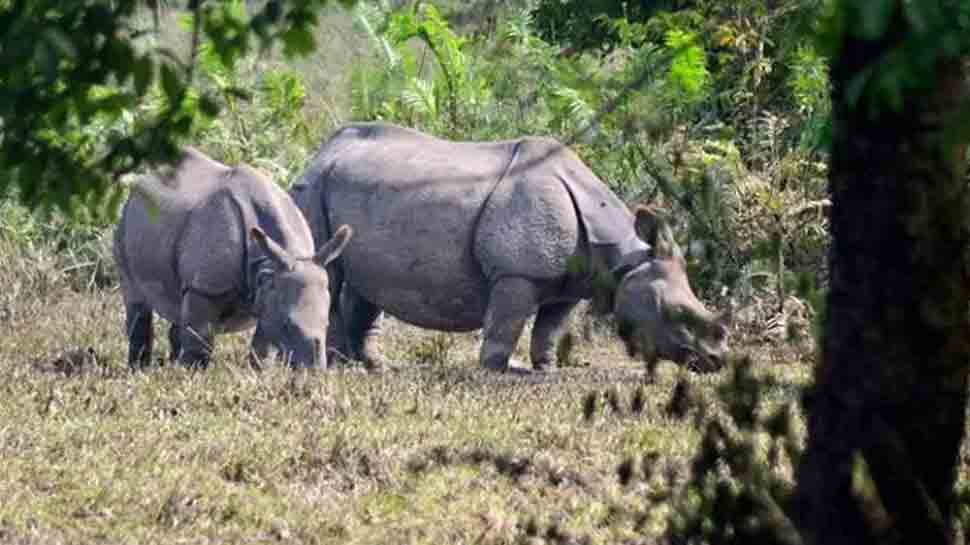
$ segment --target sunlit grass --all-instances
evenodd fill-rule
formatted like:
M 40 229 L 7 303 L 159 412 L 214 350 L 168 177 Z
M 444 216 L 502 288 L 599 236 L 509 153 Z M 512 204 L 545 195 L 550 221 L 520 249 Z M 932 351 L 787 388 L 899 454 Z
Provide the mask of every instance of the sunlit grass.
M 387 354 L 399 367 L 377 375 L 351 368 L 307 374 L 277 368 L 258 374 L 245 361 L 247 335 L 220 336 L 214 366 L 203 373 L 167 366 L 132 375 L 125 368 L 121 301 L 117 291 L 74 292 L 65 283 L 36 298 L 22 295 L 10 303 L 22 310 L 5 322 L 0 344 L 0 466 L 0 535 L 27 543 L 72 542 L 247 542 L 277 540 L 311 543 L 509 543 L 584 539 L 591 543 L 614 543 L 659 533 L 664 527 L 663 508 L 645 518 L 635 514 L 649 492 L 674 486 L 684 475 L 700 434 L 690 417 L 679 418 L 666 410 L 676 380 L 687 380 L 703 400 L 724 377 L 692 375 L 665 364 L 655 382 L 645 382 L 639 363 L 627 359 L 619 343 L 604 331 L 577 346 L 574 358 L 584 364 L 541 379 L 496 376 L 476 369 L 477 335 L 442 336 L 389 320 L 382 340 Z M 660 470 L 650 479 L 622 486 L 616 469 L 627 457 L 653 454 Z M 794 387 L 771 392 L 771 402 L 789 401 L 808 375 L 805 364 L 765 365 L 761 367 Z M 165 323 L 156 321 L 156 360 L 166 358 Z

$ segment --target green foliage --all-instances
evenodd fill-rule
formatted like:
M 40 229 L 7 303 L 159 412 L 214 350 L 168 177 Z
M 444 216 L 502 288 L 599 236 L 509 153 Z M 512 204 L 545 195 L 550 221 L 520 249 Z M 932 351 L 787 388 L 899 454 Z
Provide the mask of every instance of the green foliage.
M 14 0 L 0 4 L 0 169 L 0 191 L 11 193 L 28 205 L 53 205 L 65 210 L 83 205 L 96 212 L 105 195 L 115 202 L 122 197 L 120 185 L 111 183 L 123 174 L 137 170 L 142 164 L 170 160 L 176 155 L 180 141 L 192 132 L 200 121 L 214 118 L 220 110 L 220 98 L 211 92 L 193 90 L 196 54 L 203 37 L 211 46 L 211 52 L 229 69 L 252 49 L 254 40 L 264 49 L 281 40 L 287 55 L 307 53 L 314 45 L 312 30 L 325 0 L 267 2 L 262 10 L 250 17 L 242 1 L 196 2 L 185 41 L 192 44 L 187 58 L 169 47 L 151 47 L 139 18 L 142 2 L 135 0 L 94 0 L 83 2 L 56 0 Z
M 803 148 L 813 149 L 827 146 L 828 135 L 831 125 L 828 68 L 826 61 L 810 43 L 800 43 L 789 56 L 789 68 L 788 85 L 791 91 L 793 100 L 803 121 L 804 127 L 801 134 L 800 143 Z
M 502 12 L 487 34 L 461 35 L 450 26 L 446 2 L 394 9 L 391 2 L 359 3 L 354 14 L 361 38 L 369 40 L 371 56 L 351 64 L 349 101 L 338 92 L 320 97 L 321 80 L 305 66 L 289 66 L 259 51 L 260 25 L 262 10 L 250 17 L 242 1 L 213 2 L 198 21 L 210 21 L 211 35 L 201 28 L 192 71 L 193 87 L 186 90 L 176 117 L 184 120 L 185 138 L 223 161 L 250 163 L 268 170 L 283 184 L 305 160 L 307 154 L 344 116 L 397 122 L 453 138 L 478 139 L 513 138 L 526 134 L 554 136 L 572 146 L 605 182 L 630 202 L 658 198 L 676 211 L 678 237 L 689 251 L 690 273 L 705 297 L 767 273 L 775 280 L 742 288 L 754 297 L 788 291 L 775 289 L 818 270 L 825 251 L 824 214 L 784 212 L 824 200 L 824 172 L 814 151 L 824 139 L 829 105 L 825 59 L 807 42 L 786 35 L 792 10 L 806 10 L 800 1 L 790 0 L 773 7 L 745 0 L 746 16 L 722 2 L 711 0 L 654 12 L 650 18 L 601 18 L 616 35 L 609 52 L 562 53 L 562 48 L 539 37 L 536 11 L 519 9 Z M 154 71 L 142 76 L 138 104 L 93 119 L 84 129 L 64 134 L 84 147 L 86 159 L 97 158 L 110 143 L 136 137 L 145 130 L 146 119 L 173 120 L 168 92 L 177 92 L 180 71 Z M 137 50 L 167 63 L 171 58 L 192 58 L 189 42 L 197 20 L 190 12 L 179 17 L 180 26 L 166 28 L 165 41 L 153 41 L 150 34 L 136 39 Z M 106 216 L 125 195 L 117 190 L 109 201 L 92 198 Z M 111 94 L 113 87 L 100 86 L 91 92 Z M 136 27 L 144 21 L 134 16 L 131 24 Z
M 567 51 L 540 36 L 541 14 L 529 8 L 500 11 L 485 33 L 460 34 L 448 24 L 460 7 L 445 2 L 421 3 L 396 10 L 390 1 L 359 3 L 353 13 L 361 38 L 369 39 L 368 57 L 352 62 L 347 74 L 315 74 L 310 66 L 288 66 L 261 52 L 260 36 L 281 37 L 286 9 L 273 19 L 269 3 L 251 17 L 242 1 L 206 2 L 192 70 L 193 88 L 186 90 L 178 111 L 193 144 L 227 162 L 245 161 L 269 170 L 282 184 L 305 160 L 307 153 L 343 118 L 384 119 L 454 138 L 476 139 L 515 138 L 526 134 L 554 136 L 570 145 L 612 189 L 629 202 L 657 199 L 673 209 L 695 284 L 705 297 L 731 286 L 758 298 L 816 272 L 824 260 L 824 213 L 806 212 L 803 206 L 823 202 L 825 171 L 817 151 L 825 138 L 829 108 L 826 62 L 817 47 L 791 33 L 796 15 L 813 13 L 812 1 L 792 0 L 780 2 L 710 0 L 650 6 L 651 16 L 635 17 L 629 3 L 626 17 L 602 17 L 597 21 L 611 28 L 610 50 Z M 157 70 L 140 75 L 143 90 L 135 106 L 121 108 L 111 116 L 102 115 L 69 137 L 83 144 L 89 160 L 110 143 L 141 135 L 147 119 L 171 120 L 169 92 L 177 92 L 181 71 Z M 193 57 L 188 47 L 197 19 L 190 12 L 158 42 L 149 34 L 136 38 L 136 50 L 160 62 Z M 332 79 L 338 82 L 350 79 L 350 93 L 319 93 Z M 112 211 L 124 192 L 115 192 L 100 210 Z M 742 286 L 769 273 L 771 282 Z M 93 93 L 112 93 L 113 86 L 100 86 Z M 131 25 L 137 28 L 144 21 L 133 15 Z
M 856 105 L 863 94 L 867 95 L 868 114 L 874 116 L 885 110 L 900 112 L 905 108 L 904 97 L 916 90 L 925 89 L 934 82 L 938 63 L 955 61 L 970 49 L 970 6 L 966 2 L 944 1 L 914 2 L 901 3 L 891 0 L 868 0 L 863 2 L 829 1 L 824 16 L 818 24 L 818 42 L 829 57 L 838 56 L 847 39 L 877 40 L 888 39 L 895 43 L 890 53 L 877 59 L 860 58 L 857 73 L 847 87 L 847 99 L 850 106 Z
M 794 487 L 784 474 L 797 464 L 802 451 L 793 404 L 782 405 L 767 414 L 761 406 L 769 388 L 779 386 L 769 377 L 759 377 L 754 374 L 751 360 L 744 359 L 731 366 L 731 376 L 719 387 L 717 406 L 724 414 L 710 414 L 710 408 L 696 402 L 703 425 L 703 438 L 692 462 L 691 477 L 677 498 L 667 534 L 672 543 L 764 544 L 793 545 L 802 543 L 802 539 L 794 524 L 791 501 Z
M 409 355 L 414 364 L 421 365 L 429 365 L 442 367 L 446 366 L 453 357 L 455 352 L 456 340 L 454 336 L 447 333 L 438 332 L 435 334 L 425 339 L 421 343 L 416 343 Z
M 415 79 L 416 86 L 411 89 L 418 92 L 403 97 L 406 102 L 424 104 L 428 110 L 441 111 L 446 103 L 453 124 L 458 122 L 458 105 L 459 93 L 464 94 L 463 98 L 471 98 L 467 60 L 463 50 L 466 41 L 452 32 L 447 23 L 432 4 L 415 5 L 414 11 L 395 12 L 387 23 L 387 34 L 393 43 L 399 46 L 415 38 L 419 40 L 433 53 L 440 71 L 440 77 L 433 79 L 422 87 L 420 79 Z M 434 98 L 434 104 L 430 105 L 429 95 Z
M 223 56 L 214 42 L 207 40 L 200 44 L 196 70 L 200 89 L 218 98 L 224 106 L 219 117 L 198 122 L 193 135 L 223 159 L 231 163 L 250 162 L 278 155 L 277 151 L 296 145 L 295 153 L 302 154 L 311 144 L 314 136 L 303 112 L 308 98 L 302 75 L 281 66 L 259 66 L 252 57 L 234 59 Z M 184 24 L 191 25 L 191 17 L 183 19 Z
M 396 10 L 388 3 L 358 5 L 356 16 L 361 30 L 370 37 L 374 57 L 356 68 L 351 88 L 356 119 L 384 119 L 452 138 L 477 139 L 515 138 L 526 134 L 553 136 L 572 146 L 609 186 L 628 201 L 661 200 L 677 212 L 679 235 L 686 246 L 699 249 L 688 256 L 692 277 L 705 294 L 744 282 L 753 260 L 755 270 L 768 270 L 781 286 L 792 275 L 817 269 L 824 253 L 824 214 L 787 214 L 787 210 L 824 200 L 825 171 L 816 153 L 823 140 L 829 106 L 826 62 L 807 39 L 790 36 L 794 15 L 813 12 L 807 1 L 791 0 L 771 6 L 756 0 L 745 0 L 743 6 L 711 0 L 677 4 L 671 12 L 654 5 L 650 17 L 601 17 L 598 21 L 611 29 L 610 51 L 566 51 L 542 37 L 542 10 L 510 10 L 498 19 L 494 35 L 457 37 L 437 11 L 427 7 Z M 777 260 L 779 244 L 783 245 L 781 269 Z M 763 291 L 774 296 L 778 291 L 765 286 Z
M 613 46 L 629 37 L 624 28 L 613 23 L 617 21 L 636 24 L 647 20 L 659 12 L 682 9 L 696 3 L 689 0 L 638 0 L 634 1 L 620 0 L 540 0 L 532 12 L 536 19 L 536 30 L 541 37 L 548 41 L 566 44 L 578 50 L 582 50 Z
M 696 37 L 693 33 L 671 28 L 665 35 L 665 46 L 674 53 L 669 70 L 668 81 L 674 95 L 679 100 L 686 104 L 693 104 L 703 99 L 709 83 L 709 74 L 706 67 L 705 52 L 697 43 Z
M 822 114 L 827 114 L 828 88 L 828 73 L 826 61 L 810 44 L 804 43 L 798 45 L 792 54 L 790 59 L 788 84 L 792 92 L 792 97 L 800 113 L 809 115 Z
M 40 297 L 67 289 L 78 292 L 87 292 L 113 284 L 118 280 L 112 266 L 109 244 L 110 237 L 105 235 L 105 224 L 84 209 L 74 216 L 62 217 L 57 214 L 33 212 L 6 199 L 0 201 L 0 252 L 4 266 L 0 274 L 0 282 L 6 287 L 0 298 L 0 323 L 6 317 L 13 317 L 21 311 L 14 302 L 21 297 Z
M 486 84 L 473 69 L 465 52 L 470 41 L 455 34 L 433 4 L 419 3 L 412 9 L 392 10 L 386 3 L 382 6 L 363 4 L 357 10 L 358 22 L 380 51 L 382 66 L 377 71 L 370 67 L 359 67 L 354 74 L 354 111 L 356 116 L 367 119 L 382 118 L 428 127 L 449 125 L 453 128 L 461 124 L 466 111 L 473 110 L 486 99 Z M 428 58 L 433 57 L 433 66 Z

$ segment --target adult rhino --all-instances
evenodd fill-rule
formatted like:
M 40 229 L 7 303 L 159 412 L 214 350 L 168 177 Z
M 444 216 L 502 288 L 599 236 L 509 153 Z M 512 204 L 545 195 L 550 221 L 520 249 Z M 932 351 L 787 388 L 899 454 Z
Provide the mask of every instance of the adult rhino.
M 687 281 L 684 260 L 664 220 L 649 207 L 638 208 L 635 216 L 566 146 L 546 137 L 482 143 L 446 141 L 391 124 L 363 123 L 343 127 L 322 145 L 290 193 L 307 217 L 317 241 L 328 239 L 334 225 L 347 224 L 354 228 L 356 242 L 332 266 L 333 325 L 341 324 L 345 338 L 333 347 L 374 366 L 382 363 L 374 342 L 382 310 L 406 322 L 426 328 L 448 331 L 484 330 L 479 363 L 490 370 L 509 370 L 509 358 L 528 318 L 536 313 L 530 352 L 533 367 L 539 371 L 555 366 L 555 347 L 571 311 L 581 299 L 591 297 L 599 284 L 610 285 L 621 334 L 631 352 L 640 351 L 650 363 L 662 357 L 690 364 L 698 370 L 719 369 L 726 352 L 727 329 L 696 297 Z
M 152 358 L 152 311 L 171 322 L 169 337 L 172 359 L 191 365 L 207 366 L 215 334 L 257 327 L 252 339 L 252 363 L 259 364 L 275 349 L 294 366 L 326 365 L 326 335 L 330 300 L 326 265 L 340 254 L 351 235 L 350 227 L 342 227 L 314 254 L 314 241 L 305 219 L 286 192 L 247 166 L 230 168 L 189 147 L 169 175 L 152 174 L 135 182 L 115 233 L 114 256 L 119 269 L 129 344 L 128 364 L 134 368 L 147 365 Z

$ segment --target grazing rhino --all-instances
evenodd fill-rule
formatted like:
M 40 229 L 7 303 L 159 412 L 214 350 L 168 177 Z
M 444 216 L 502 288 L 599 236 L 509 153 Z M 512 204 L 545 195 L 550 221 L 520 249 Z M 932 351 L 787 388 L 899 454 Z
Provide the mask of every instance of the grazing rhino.
M 353 231 L 344 225 L 314 254 L 314 241 L 305 219 L 286 192 L 247 166 L 230 168 L 190 148 L 185 150 L 171 175 L 148 175 L 134 184 L 115 234 L 113 252 L 119 269 L 126 314 L 130 367 L 146 366 L 151 360 L 153 310 L 172 324 L 169 331 L 172 359 L 190 365 L 207 366 L 215 333 L 245 330 L 255 325 L 251 361 L 257 366 L 275 349 L 294 366 L 326 365 L 326 337 L 330 300 L 326 265 L 342 252 Z
M 484 330 L 479 363 L 490 370 L 509 370 L 509 358 L 528 318 L 536 313 L 530 352 L 533 367 L 539 371 L 555 366 L 555 348 L 570 313 L 580 300 L 593 296 L 599 285 L 611 285 L 620 331 L 631 351 L 641 351 L 649 362 L 665 357 L 709 371 L 720 367 L 727 349 L 727 327 L 696 298 L 687 280 L 684 260 L 665 222 L 652 208 L 640 207 L 635 216 L 567 147 L 552 139 L 534 138 L 482 143 L 446 141 L 395 125 L 364 123 L 345 126 L 323 144 L 290 194 L 307 217 L 317 241 L 327 240 L 335 224 L 353 226 L 356 241 L 331 268 L 333 348 L 376 367 L 383 363 L 374 343 L 382 310 L 416 326 L 445 331 Z

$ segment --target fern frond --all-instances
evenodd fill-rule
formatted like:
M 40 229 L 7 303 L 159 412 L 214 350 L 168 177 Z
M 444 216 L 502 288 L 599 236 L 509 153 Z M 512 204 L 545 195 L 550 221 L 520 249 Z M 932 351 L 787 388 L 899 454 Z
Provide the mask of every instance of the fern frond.
M 693 33 L 676 29 L 670 29 L 665 36 L 665 45 L 672 52 L 673 57 L 668 74 L 668 83 L 675 93 L 686 103 L 692 103 L 703 99 L 708 86 L 710 77 L 706 65 L 706 55 L 704 50 L 698 43 L 697 36 Z
M 527 8 L 518 11 L 513 14 L 505 21 L 500 33 L 501 38 L 521 46 L 529 46 L 535 37 L 533 31 L 534 17 L 531 10 Z
M 409 84 L 400 92 L 400 99 L 401 103 L 414 113 L 423 116 L 430 118 L 435 118 L 438 114 L 437 102 L 435 96 L 433 84 L 425 79 L 417 78 L 410 80 Z
M 357 24 L 364 32 L 374 45 L 381 53 L 386 66 L 392 68 L 397 67 L 400 63 L 400 56 L 388 40 L 382 33 L 378 32 L 377 28 L 383 24 L 386 16 L 384 11 L 377 5 L 361 2 L 354 7 L 354 19 Z

